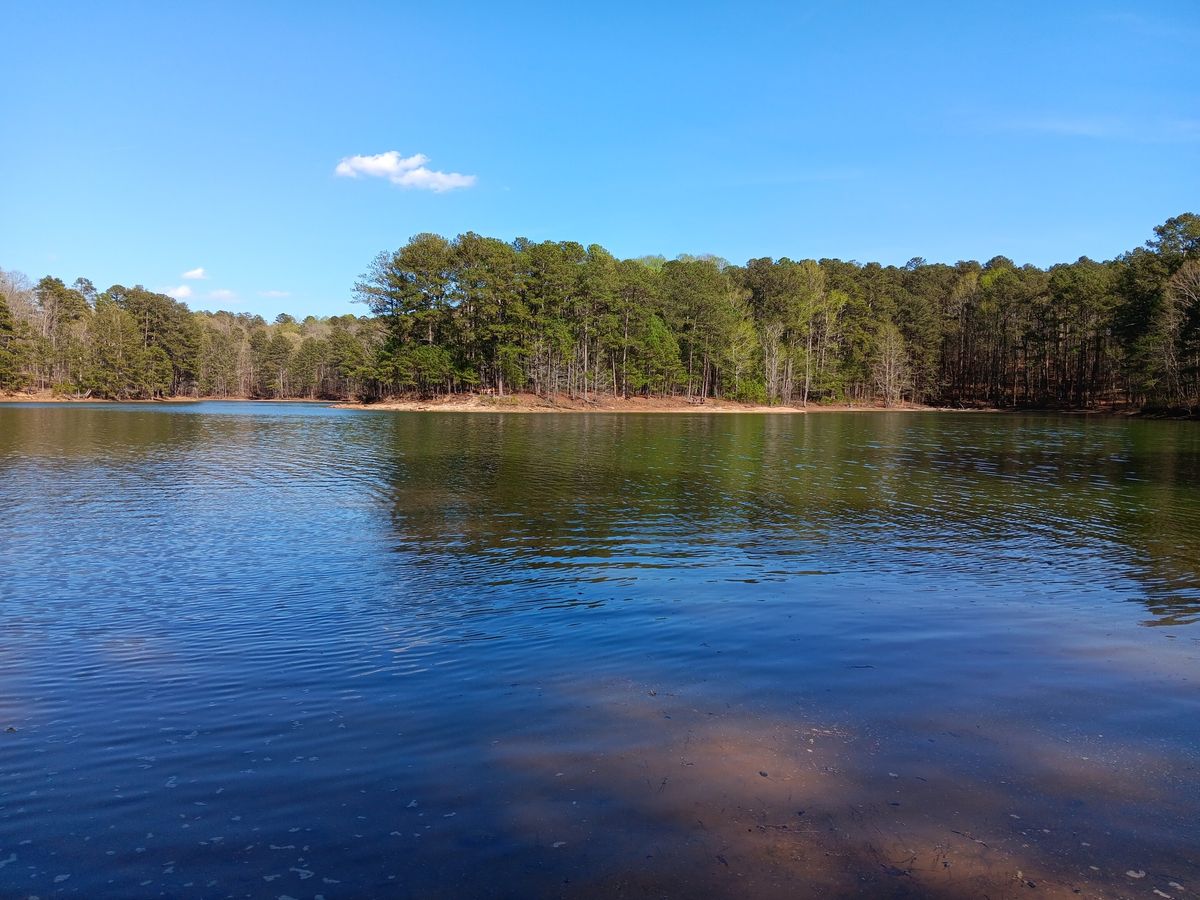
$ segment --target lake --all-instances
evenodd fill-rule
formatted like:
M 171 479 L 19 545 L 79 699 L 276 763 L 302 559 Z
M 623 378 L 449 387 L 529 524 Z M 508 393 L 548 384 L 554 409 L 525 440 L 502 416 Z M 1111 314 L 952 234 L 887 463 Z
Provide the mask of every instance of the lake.
M 202 403 L 141 405 L 0 404 L 0 897 L 822 897 L 1195 896 L 1200 889 L 1200 424 L 1041 415 L 921 413 L 786 415 L 533 415 L 362 412 L 309 404 Z

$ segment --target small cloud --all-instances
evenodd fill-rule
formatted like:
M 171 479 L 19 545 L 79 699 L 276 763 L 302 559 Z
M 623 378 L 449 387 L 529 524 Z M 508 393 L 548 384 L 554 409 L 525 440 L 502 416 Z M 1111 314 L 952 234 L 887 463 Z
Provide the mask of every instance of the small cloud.
M 180 285 L 166 291 L 166 295 L 178 300 L 184 300 L 192 296 L 194 290 L 188 285 Z
M 290 296 L 290 292 L 281 290 L 266 290 L 257 292 L 260 297 L 277 299 L 280 298 L 285 298 Z
M 181 277 L 188 280 L 202 280 L 207 279 L 208 275 L 203 267 L 198 267 L 182 273 Z
M 431 170 L 424 165 L 429 162 L 429 157 L 419 153 L 406 158 L 395 150 L 369 156 L 352 156 L 343 158 L 335 168 L 335 174 L 341 177 L 357 178 L 361 176 L 386 178 L 394 184 L 404 188 L 428 190 L 438 193 L 474 186 L 477 176 L 458 173 Z
M 236 295 L 234 291 L 227 289 L 216 289 L 209 292 L 208 297 L 212 299 L 224 302 L 236 299 Z

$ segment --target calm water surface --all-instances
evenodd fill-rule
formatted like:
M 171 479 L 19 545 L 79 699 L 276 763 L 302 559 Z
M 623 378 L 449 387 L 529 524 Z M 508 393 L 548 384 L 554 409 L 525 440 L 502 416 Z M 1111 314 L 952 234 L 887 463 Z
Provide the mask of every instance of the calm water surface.
M 1022 896 L 1195 897 L 1200 890 L 1200 425 L 974 414 L 826 414 L 810 416 L 397 414 L 347 411 L 312 405 L 205 403 L 149 406 L 0 406 L 0 896 L 163 897 Z

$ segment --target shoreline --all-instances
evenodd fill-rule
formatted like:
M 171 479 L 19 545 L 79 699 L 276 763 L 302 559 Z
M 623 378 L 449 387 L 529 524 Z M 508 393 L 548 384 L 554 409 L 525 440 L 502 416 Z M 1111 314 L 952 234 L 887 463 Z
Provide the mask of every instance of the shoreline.
M 682 414 L 739 414 L 804 415 L 809 413 L 832 412 L 943 411 L 936 407 L 908 404 L 891 407 L 847 404 L 803 407 L 788 405 L 771 406 L 708 398 L 704 403 L 693 403 L 681 398 L 631 397 L 623 398 L 609 396 L 588 400 L 563 396 L 548 398 L 527 394 L 499 397 L 481 395 L 455 396 L 425 400 L 407 399 L 393 399 L 367 403 L 348 401 L 334 404 L 336 408 L 402 412 L 525 413 L 540 414 L 573 413 L 619 414 L 625 413 Z
M 997 412 L 1002 410 L 985 408 L 964 410 L 908 403 L 891 406 L 856 404 L 834 404 L 802 406 L 754 404 L 708 398 L 704 403 L 692 403 L 683 398 L 642 397 L 616 398 L 609 396 L 586 400 L 561 395 L 551 398 L 530 394 L 509 395 L 502 397 L 478 394 L 445 396 L 427 399 L 395 398 L 370 402 L 296 398 L 202 397 L 178 396 L 148 399 L 120 399 L 67 397 L 45 393 L 0 394 L 0 404 L 136 404 L 141 405 L 228 402 L 274 404 L 326 404 L 334 408 L 369 411 L 507 413 L 663 413 L 800 415 L 824 412 Z
M 525 393 L 500 397 L 483 394 L 452 395 L 425 399 L 395 398 L 369 402 L 330 399 L 174 396 L 161 398 L 120 400 L 61 396 L 45 392 L 0 393 L 0 404 L 132 404 L 141 405 L 228 402 L 264 404 L 324 404 L 333 408 L 365 411 L 544 414 L 565 413 L 588 413 L 717 414 L 803 415 L 824 413 L 915 412 L 942 413 L 1035 413 L 1068 416 L 1090 416 L 1179 421 L 1195 421 L 1196 415 L 1178 415 L 1135 407 L 1115 406 L 1100 408 L 1042 408 L 954 407 L 907 403 L 886 406 L 877 404 L 812 404 L 808 406 L 755 404 L 709 398 L 704 403 L 693 403 L 684 398 L 640 397 L 621 398 L 607 395 L 587 400 L 560 395 L 551 398 Z

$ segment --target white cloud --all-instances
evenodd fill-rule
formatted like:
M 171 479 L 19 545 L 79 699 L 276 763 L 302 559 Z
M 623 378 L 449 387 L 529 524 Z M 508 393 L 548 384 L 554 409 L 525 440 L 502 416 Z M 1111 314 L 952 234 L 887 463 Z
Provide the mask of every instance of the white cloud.
M 180 285 L 166 291 L 166 295 L 178 300 L 184 300 L 192 296 L 194 290 L 188 285 Z
M 236 295 L 234 291 L 227 289 L 215 289 L 209 292 L 209 298 L 220 301 L 230 301 L 236 299 Z
M 352 156 L 343 158 L 335 168 L 335 175 L 356 178 L 362 176 L 386 178 L 399 187 L 434 191 L 438 193 L 474 186 L 477 176 L 458 173 L 431 170 L 424 165 L 429 162 L 429 157 L 419 153 L 409 157 L 403 157 L 395 150 L 369 156 Z
M 203 267 L 198 267 L 182 273 L 181 278 L 189 280 L 205 280 L 208 276 Z
M 290 296 L 290 292 L 281 290 L 266 290 L 258 292 L 260 297 L 269 298 L 285 298 Z

